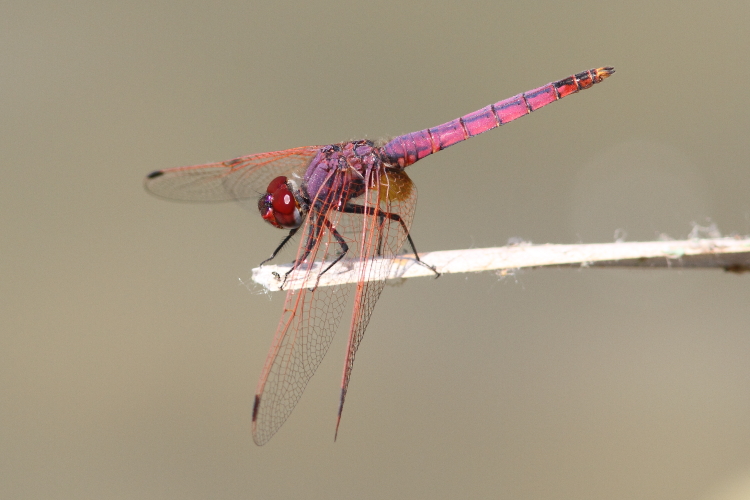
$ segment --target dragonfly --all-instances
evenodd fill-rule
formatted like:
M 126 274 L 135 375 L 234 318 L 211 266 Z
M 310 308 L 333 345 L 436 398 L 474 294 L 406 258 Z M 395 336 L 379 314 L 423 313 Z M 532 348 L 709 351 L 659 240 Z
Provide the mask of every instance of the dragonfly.
M 352 308 L 334 440 L 337 436 L 356 354 L 394 259 L 406 245 L 413 251 L 414 259 L 423 265 L 410 234 L 418 192 L 404 169 L 417 161 L 464 140 L 517 119 L 553 102 L 599 83 L 614 73 L 614 67 L 602 67 L 581 72 L 490 105 L 438 126 L 398 136 L 388 141 L 361 140 L 248 155 L 221 162 L 153 171 L 145 179 L 145 190 L 159 197 L 174 200 L 202 202 L 256 200 L 262 218 L 276 228 L 287 230 L 288 234 L 261 265 L 275 258 L 297 233 L 301 234 L 295 258 L 290 269 L 311 283 L 338 263 L 354 262 L 359 264 L 356 283 L 288 290 L 279 323 L 256 390 L 252 414 L 252 435 L 257 446 L 267 443 L 289 417 L 327 351 L 348 307 Z M 279 277 L 284 286 L 287 274 Z

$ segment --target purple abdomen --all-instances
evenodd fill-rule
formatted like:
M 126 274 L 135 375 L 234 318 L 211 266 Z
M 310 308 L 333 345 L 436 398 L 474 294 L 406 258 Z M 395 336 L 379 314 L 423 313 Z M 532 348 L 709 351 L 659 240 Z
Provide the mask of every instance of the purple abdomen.
M 403 168 L 431 154 L 486 131 L 514 120 L 559 99 L 600 82 L 615 72 L 613 67 L 606 67 L 589 70 L 523 93 L 488 106 L 479 110 L 435 127 L 403 135 L 395 138 L 383 146 L 384 158 L 387 162 Z

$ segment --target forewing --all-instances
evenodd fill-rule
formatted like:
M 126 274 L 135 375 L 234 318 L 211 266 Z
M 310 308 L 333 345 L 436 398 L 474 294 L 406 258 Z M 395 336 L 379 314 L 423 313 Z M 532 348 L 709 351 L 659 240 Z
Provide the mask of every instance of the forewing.
M 253 435 L 255 443 L 262 446 L 276 433 L 291 413 L 326 353 L 338 327 L 346 306 L 350 301 L 353 284 L 311 289 L 304 288 L 287 292 L 282 315 L 257 388 L 253 412 Z M 324 268 L 315 266 L 316 261 L 332 262 L 340 254 L 341 246 L 330 230 L 338 224 L 342 213 L 330 209 L 327 213 L 319 213 L 313 209 L 308 216 L 298 252 L 296 271 L 305 273 L 305 277 Z M 310 253 L 303 262 L 299 262 L 306 252 L 308 244 L 312 239 Z
M 256 392 L 253 413 L 253 437 L 256 444 L 263 445 L 275 434 L 290 415 L 330 346 L 346 306 L 350 301 L 353 284 L 330 287 L 322 287 L 314 291 L 303 289 L 287 292 L 283 313 Z
M 321 146 L 308 146 L 280 151 L 255 154 L 221 162 L 155 171 L 148 175 L 144 182 L 145 189 L 156 196 L 174 200 L 206 202 L 240 200 L 257 197 L 265 191 L 270 181 L 280 175 L 290 176 L 305 169 Z
M 313 208 L 307 218 L 305 231 L 298 250 L 296 271 L 305 273 L 304 281 L 308 279 L 311 273 L 318 272 L 336 259 L 341 251 L 341 245 L 336 235 L 350 248 L 343 263 L 362 260 L 364 267 L 358 284 L 295 290 L 287 292 L 283 312 L 258 385 L 253 412 L 253 434 L 256 444 L 263 445 L 276 433 L 291 413 L 327 351 L 354 290 L 356 294 L 350 329 L 339 413 L 340 417 L 355 355 L 392 263 L 392 257 L 398 253 L 406 239 L 413 215 L 416 198 L 416 190 L 404 173 L 396 186 L 389 186 L 390 178 L 374 176 L 370 184 L 381 188 L 366 190 L 366 194 L 352 201 L 365 207 L 364 213 L 343 213 L 335 210 L 319 213 Z M 401 196 L 388 196 L 389 190 L 403 189 Z M 386 214 L 397 214 L 401 221 L 391 218 Z M 309 245 L 310 254 L 300 263 Z M 307 245 L 311 238 L 314 244 Z

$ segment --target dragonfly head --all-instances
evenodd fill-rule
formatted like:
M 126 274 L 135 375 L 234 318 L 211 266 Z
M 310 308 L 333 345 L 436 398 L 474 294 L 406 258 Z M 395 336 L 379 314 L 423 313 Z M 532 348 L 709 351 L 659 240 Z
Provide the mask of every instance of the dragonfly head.
M 307 210 L 304 204 L 300 203 L 299 195 L 299 191 L 291 180 L 284 176 L 279 176 L 272 180 L 269 184 L 266 191 L 258 201 L 258 207 L 263 219 L 275 227 L 283 229 L 294 229 L 299 227 L 304 220 Z

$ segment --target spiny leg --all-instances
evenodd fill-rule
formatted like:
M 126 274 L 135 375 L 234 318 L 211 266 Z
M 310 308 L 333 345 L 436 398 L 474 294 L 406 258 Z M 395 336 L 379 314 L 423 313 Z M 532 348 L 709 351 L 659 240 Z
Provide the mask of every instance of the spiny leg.
M 407 236 L 407 239 L 410 247 L 414 253 L 416 261 L 421 265 L 433 271 L 436 278 L 440 276 L 440 274 L 433 265 L 431 266 L 423 262 L 420 258 L 410 234 L 401 216 L 395 213 L 385 212 L 379 209 L 348 203 L 341 212 L 366 215 L 372 215 L 374 212 L 381 220 L 386 217 L 391 220 L 400 223 Z M 381 254 L 380 247 L 383 242 L 379 242 L 379 249 L 378 253 Z
M 345 256 L 348 252 L 349 248 L 345 240 L 326 217 L 321 216 L 316 218 L 314 225 L 311 229 L 305 247 L 305 249 L 301 257 L 295 260 L 290 270 L 285 273 L 284 280 L 280 288 L 283 288 L 287 278 L 292 271 L 308 257 L 315 245 L 318 237 L 321 233 L 324 225 L 330 231 L 341 247 L 341 253 L 318 275 L 318 279 Z
M 275 249 L 270 257 L 261 262 L 259 267 L 261 267 L 268 262 L 274 259 L 279 252 L 289 241 L 295 234 L 299 228 L 293 228 L 289 233 Z
M 294 261 L 290 270 L 286 274 L 290 273 L 309 256 L 316 243 L 315 243 L 322 229 L 322 225 L 320 222 L 320 217 L 315 217 L 314 222 L 311 222 L 311 227 L 307 236 L 307 240 L 305 244 L 305 249 L 302 255 Z
M 333 226 L 327 218 L 324 218 L 324 223 L 327 228 L 338 242 L 341 247 L 342 251 L 333 262 L 329 265 L 321 272 L 319 276 L 323 275 L 326 272 L 334 265 L 344 257 L 348 252 L 349 248 L 344 239 L 341 235 Z
M 319 217 L 314 219 L 310 218 L 310 229 L 306 237 L 305 248 L 303 254 L 293 262 L 291 268 L 284 275 L 284 279 L 280 287 L 281 290 L 285 284 L 288 277 L 308 256 L 314 247 L 317 236 L 321 230 L 321 225 L 318 221 L 321 219 Z M 287 242 L 298 228 L 294 228 L 283 242 L 281 246 Z M 278 248 L 274 255 L 278 252 Z

